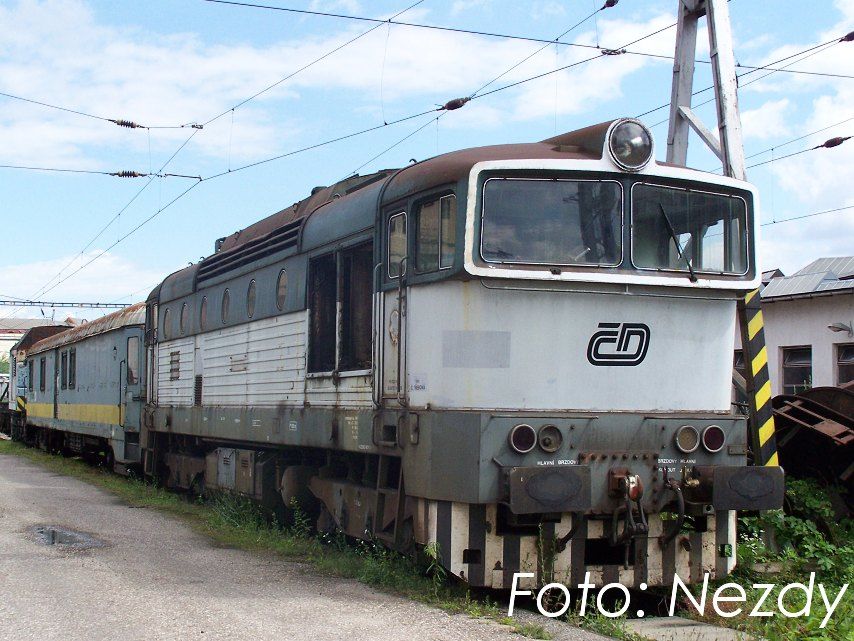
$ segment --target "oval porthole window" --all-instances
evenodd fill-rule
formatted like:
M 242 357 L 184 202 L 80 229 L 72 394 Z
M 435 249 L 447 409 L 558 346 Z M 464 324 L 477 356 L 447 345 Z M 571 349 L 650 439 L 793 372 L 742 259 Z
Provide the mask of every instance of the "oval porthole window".
M 223 324 L 227 323 L 229 315 L 230 297 L 230 293 L 228 289 L 225 289 L 223 293 L 222 303 L 221 310 L 221 319 Z
M 171 336 L 170 327 L 170 323 L 171 319 L 170 310 L 167 308 L 164 313 L 163 319 L 163 323 L 162 332 L 164 340 L 168 340 Z
M 203 297 L 200 306 L 199 315 L 200 313 L 199 319 L 200 329 L 203 330 L 206 328 L 207 320 L 207 297 Z
M 179 322 L 180 322 L 180 334 L 184 335 L 187 330 L 188 326 L 189 318 L 189 305 L 185 302 L 182 306 Z
M 247 314 L 250 319 L 254 316 L 256 304 L 256 282 L 254 279 L 250 281 L 247 292 Z
M 277 308 L 281 311 L 284 309 L 287 294 L 288 280 L 288 276 L 286 270 L 282 269 L 279 274 L 277 282 L 276 299 Z

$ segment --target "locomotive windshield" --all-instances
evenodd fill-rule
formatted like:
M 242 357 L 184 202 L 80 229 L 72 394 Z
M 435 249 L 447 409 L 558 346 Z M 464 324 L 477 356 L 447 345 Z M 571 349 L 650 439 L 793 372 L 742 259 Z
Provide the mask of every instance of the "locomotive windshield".
M 486 262 L 505 263 L 563 265 L 618 265 L 621 259 L 622 192 L 620 184 L 613 181 L 505 178 L 493 178 L 486 181 L 484 187 L 481 255 Z
M 739 197 L 639 183 L 632 188 L 632 256 L 635 267 L 692 272 L 709 272 L 741 275 L 747 272 L 747 231 L 745 201 Z

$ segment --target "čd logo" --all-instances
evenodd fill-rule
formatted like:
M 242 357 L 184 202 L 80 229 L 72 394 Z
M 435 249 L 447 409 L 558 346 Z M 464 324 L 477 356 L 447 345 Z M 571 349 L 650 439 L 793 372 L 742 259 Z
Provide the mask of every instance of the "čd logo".
M 593 366 L 637 366 L 644 360 L 649 346 L 650 330 L 646 324 L 640 323 L 598 323 L 600 330 L 593 334 L 589 342 L 587 350 L 587 359 Z

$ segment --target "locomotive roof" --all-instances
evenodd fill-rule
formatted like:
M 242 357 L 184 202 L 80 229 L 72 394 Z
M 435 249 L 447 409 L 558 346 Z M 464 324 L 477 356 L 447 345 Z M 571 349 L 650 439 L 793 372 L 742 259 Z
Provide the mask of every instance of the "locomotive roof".
M 39 341 L 32 346 L 27 354 L 33 354 L 46 351 L 77 342 L 87 337 L 101 334 L 127 326 L 138 325 L 143 325 L 145 317 L 145 303 L 137 303 L 90 322 L 85 323 Z
M 195 289 L 197 274 L 215 262 L 226 262 L 228 255 L 236 255 L 249 245 L 262 243 L 290 225 L 303 225 L 301 245 L 303 251 L 373 226 L 378 200 L 381 207 L 393 204 L 421 191 L 457 182 L 467 178 L 472 167 L 479 162 L 494 160 L 566 159 L 585 160 L 600 160 L 603 153 L 606 133 L 613 120 L 553 137 L 539 142 L 496 145 L 470 148 L 439 155 L 400 169 L 387 169 L 364 176 L 353 176 L 329 186 L 314 188 L 308 197 L 290 206 L 222 239 L 216 253 L 167 277 L 148 297 L 148 301 L 170 301 L 192 293 Z

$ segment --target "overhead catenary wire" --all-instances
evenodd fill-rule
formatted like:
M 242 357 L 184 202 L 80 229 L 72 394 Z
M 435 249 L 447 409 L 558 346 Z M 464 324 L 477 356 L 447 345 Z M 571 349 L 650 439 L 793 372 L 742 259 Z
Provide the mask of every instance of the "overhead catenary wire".
M 782 147 L 795 143 L 817 134 L 847 123 L 854 120 L 854 115 L 833 124 L 825 126 L 821 128 L 799 136 L 795 138 L 776 144 L 746 156 L 745 159 L 748 160 L 769 152 L 773 152 Z M 711 172 L 719 171 L 723 168 L 719 164 L 716 168 L 707 170 Z
M 80 253 L 73 258 L 69 263 L 43 285 L 32 297 L 44 294 L 48 285 L 51 289 L 68 278 L 62 278 L 62 273 L 84 254 L 85 252 L 122 214 L 146 189 L 152 183 L 153 177 L 149 177 L 149 179 L 122 209 L 119 210 L 97 233 L 87 244 Z M 313 61 L 303 66 L 279 81 L 256 93 L 240 103 L 240 105 L 244 104 L 301 72 L 310 67 L 317 62 L 342 49 L 359 38 L 357 37 L 342 45 L 340 45 L 318 57 Z M 192 139 L 203 127 L 203 125 L 191 124 L 193 131 L 190 135 L 178 148 L 163 165 L 157 173 L 162 173 L 163 171 L 186 146 Z M 118 239 L 111 247 L 112 248 L 162 212 L 164 208 L 161 208 L 152 216 L 148 218 L 140 225 L 134 228 L 128 233 Z M 185 195 L 203 180 L 197 176 L 198 182 L 189 189 L 184 191 L 175 199 L 166 206 L 170 206 Z M 402 11 L 396 13 L 394 17 L 401 15 L 412 8 L 424 2 L 424 0 L 419 0 Z M 87 266 L 102 256 L 106 252 L 102 252 L 93 259 L 86 263 L 83 267 Z M 236 106 L 223 113 L 207 122 L 212 122 L 226 113 L 233 112 Z M 312 146 L 309 148 L 315 148 L 335 141 L 328 141 L 319 145 Z M 221 176 L 232 172 L 231 167 L 228 172 L 222 172 Z M 55 285 L 49 286 L 57 278 L 59 279 Z M 80 269 L 77 269 L 72 274 L 79 273 Z M 342 140 L 353 136 L 346 136 L 341 138 Z M 285 154 L 280 157 L 283 157 L 293 154 Z M 248 167 L 237 168 L 238 170 L 248 168 Z M 12 309 L 11 314 L 14 314 L 16 310 Z
M 124 170 L 111 172 L 96 170 L 89 170 L 69 168 L 60 168 L 4 164 L 0 164 L 0 169 L 28 170 L 32 171 L 100 175 L 123 178 L 160 177 L 158 178 L 174 177 L 195 179 L 200 180 L 201 176 L 195 176 L 172 173 L 158 173 L 140 172 L 133 170 Z
M 340 136 L 292 151 L 245 165 L 236 169 L 222 172 L 207 177 L 203 177 L 191 186 L 118 239 L 106 249 L 51 286 L 49 291 L 78 273 L 159 215 L 189 193 L 200 184 L 226 175 L 324 146 L 422 116 L 434 111 L 453 110 L 459 108 L 468 102 L 470 98 L 460 98 L 449 101 L 439 108 L 424 111 L 416 114 Z M 474 99 L 480 98 L 565 70 L 608 55 L 628 53 L 624 47 L 616 49 L 599 48 L 599 53 L 595 56 L 578 61 L 544 73 L 479 94 Z M 674 25 L 670 25 L 635 40 L 629 44 L 634 44 L 659 33 Z M 438 120 L 439 116 L 431 119 L 407 138 L 431 123 Z M 554 45 L 554 41 L 540 41 Z M 394 24 L 406 24 L 400 22 Z M 229 109 L 222 114 L 228 113 Z M 592 46 L 588 48 L 597 49 Z
M 0 92 L 0 96 L 7 98 L 32 104 L 81 116 L 108 122 L 120 127 L 134 129 L 176 129 L 196 126 L 191 124 L 187 125 L 146 126 L 127 119 L 105 117 L 80 110 L 17 95 L 6 92 Z
M 423 3 L 426 0 L 417 0 L 417 1 L 398 12 L 388 20 L 371 20 L 378 23 L 376 25 L 328 51 L 271 84 L 260 90 L 229 108 L 204 122 L 202 126 L 207 126 L 227 114 L 241 107 L 297 75 L 336 53 L 342 49 L 352 44 L 387 23 L 392 24 L 394 18 L 401 15 Z
M 795 221 L 833 213 L 854 209 L 854 205 L 850 205 L 818 211 L 803 215 L 777 220 L 762 223 L 760 226 L 764 227 L 782 223 Z
M 475 35 L 510 40 L 526 41 L 548 45 L 555 45 L 590 49 L 607 50 L 598 43 L 594 45 L 577 42 L 559 42 L 539 37 L 469 29 L 404 21 L 393 19 L 382 19 L 356 15 L 286 7 L 258 3 L 242 2 L 234 0 L 201 0 L 210 3 L 240 7 L 325 17 L 372 23 L 395 25 L 422 29 L 442 31 L 467 35 Z M 791 73 L 854 79 L 853 75 L 796 70 L 786 70 Z M 628 50 L 608 50 L 628 54 L 669 60 L 673 61 L 673 56 Z M 616 0 L 606 0 L 604 9 L 617 4 Z M 660 29 L 657 33 L 673 28 L 677 23 L 672 23 Z M 737 66 L 750 69 L 759 69 L 755 65 L 737 64 Z M 694 61 L 701 64 L 711 64 L 710 60 L 698 60 Z M 625 45 L 622 49 L 637 43 L 633 42 Z M 594 17 L 598 10 L 587 18 Z
M 851 136 L 845 137 L 835 137 L 830 139 L 819 145 L 794 152 L 786 155 L 750 165 L 746 167 L 748 169 L 779 161 L 819 149 L 826 148 L 828 149 L 836 147 L 842 144 L 851 138 Z
M 814 51 L 832 47 L 842 42 L 849 42 L 848 37 L 852 34 L 848 34 L 840 38 L 836 38 L 810 47 L 804 50 L 794 53 L 761 66 L 754 67 L 742 74 L 737 75 L 737 78 L 741 78 L 762 70 L 768 70 L 772 72 L 761 77 L 763 78 L 785 69 L 774 69 L 773 66 L 780 63 L 805 54 L 812 54 Z M 635 118 L 641 118 L 671 106 L 669 101 L 639 114 Z M 704 93 L 713 89 L 715 85 L 711 85 L 692 93 L 692 97 Z M 662 123 L 656 123 L 656 126 Z

